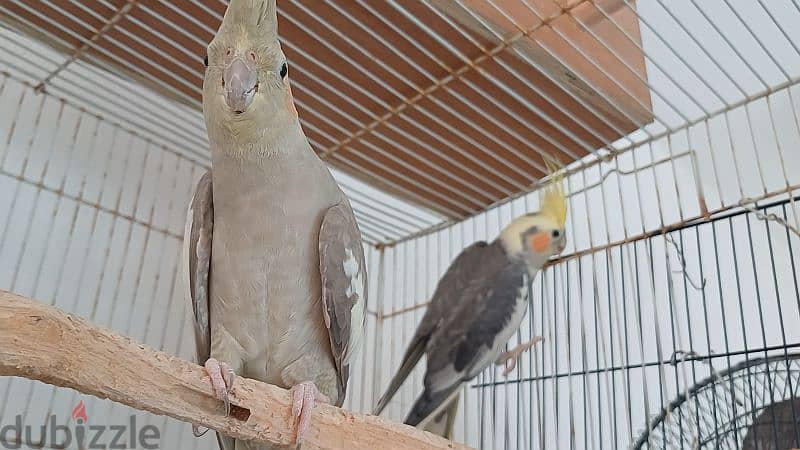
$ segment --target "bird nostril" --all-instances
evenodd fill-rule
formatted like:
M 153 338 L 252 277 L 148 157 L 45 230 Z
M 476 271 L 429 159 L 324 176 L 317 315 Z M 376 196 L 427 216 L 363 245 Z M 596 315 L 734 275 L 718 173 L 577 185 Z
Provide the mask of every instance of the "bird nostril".
M 254 61 L 256 60 L 256 54 L 254 52 L 250 52 L 250 54 L 249 55 L 251 60 Z

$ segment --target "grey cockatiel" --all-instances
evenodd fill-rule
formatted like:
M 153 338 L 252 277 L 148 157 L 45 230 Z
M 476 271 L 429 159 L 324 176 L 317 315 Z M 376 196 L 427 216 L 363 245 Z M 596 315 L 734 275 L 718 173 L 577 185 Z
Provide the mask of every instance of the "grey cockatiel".
M 429 307 L 408 347 L 399 369 L 373 412 L 379 415 L 424 353 L 427 357 L 427 367 L 424 379 L 424 388 L 404 422 L 450 438 L 458 402 L 458 394 L 462 384 L 473 378 L 493 362 L 506 365 L 505 375 L 513 369 L 520 354 L 535 343 L 538 338 L 509 352 L 501 352 L 507 341 L 518 328 L 527 308 L 528 285 L 550 257 L 563 251 L 566 242 L 565 223 L 567 208 L 559 179 L 544 192 L 541 211 L 520 217 L 511 222 L 492 243 L 478 242 L 465 249 L 453 262 L 437 285 Z
M 297 441 L 307 431 L 315 400 L 341 405 L 344 399 L 350 363 L 362 338 L 367 287 L 362 241 L 350 204 L 327 168 L 311 148 L 301 128 L 289 86 L 287 61 L 278 42 L 276 0 L 231 0 L 220 29 L 208 48 L 202 105 L 211 147 L 212 168 L 198 183 L 188 213 L 184 246 L 188 289 L 194 313 L 198 361 L 206 367 L 217 397 L 228 407 L 228 394 L 236 374 L 292 389 L 294 401 L 291 413 L 298 422 Z M 251 448 L 247 443 L 219 436 L 224 450 Z

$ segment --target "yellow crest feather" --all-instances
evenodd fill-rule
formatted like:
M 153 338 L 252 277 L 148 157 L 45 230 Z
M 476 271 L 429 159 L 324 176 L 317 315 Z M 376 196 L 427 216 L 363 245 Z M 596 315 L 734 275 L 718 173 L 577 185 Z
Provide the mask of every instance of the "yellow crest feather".
M 567 210 L 567 198 L 564 190 L 563 183 L 564 173 L 558 168 L 558 164 L 546 157 L 545 162 L 549 173 L 550 179 L 548 185 L 542 192 L 540 213 L 548 216 L 563 228 L 566 224 Z

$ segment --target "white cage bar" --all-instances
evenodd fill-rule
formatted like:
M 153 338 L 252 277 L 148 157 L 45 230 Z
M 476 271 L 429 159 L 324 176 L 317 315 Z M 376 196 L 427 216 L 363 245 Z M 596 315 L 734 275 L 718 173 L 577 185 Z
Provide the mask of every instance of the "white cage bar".
M 537 209 L 544 154 L 568 159 L 569 247 L 532 283 L 529 313 L 510 345 L 545 336 L 506 379 L 492 366 L 463 389 L 454 439 L 480 449 L 588 448 L 742 448 L 778 429 L 752 427 L 772 405 L 796 397 L 800 332 L 800 216 L 796 199 L 800 189 L 800 91 L 800 1 L 590 1 L 488 0 L 485 11 L 466 0 L 278 2 L 281 24 L 318 40 L 318 50 L 286 37 L 281 44 L 295 57 L 290 70 L 304 74 L 293 83 L 305 131 L 351 199 L 365 239 L 370 288 L 365 345 L 352 370 L 345 408 L 369 413 L 396 368 L 441 274 L 461 250 L 477 240 L 492 240 L 512 218 Z M 0 206 L 0 288 L 38 299 L 190 360 L 193 344 L 178 268 L 185 210 L 192 187 L 210 164 L 198 98 L 203 69 L 194 47 L 207 45 L 227 2 L 12 0 L 0 5 Z M 216 448 L 214 437 L 193 438 L 190 426 L 24 379 L 0 379 L 0 427 L 20 415 L 25 423 L 44 424 L 51 415 L 66 424 L 77 401 L 84 401 L 91 422 L 120 423 L 130 414 L 161 429 L 161 448 Z M 518 45 L 529 40 L 539 46 L 540 55 L 574 71 L 593 70 L 617 91 L 641 84 L 650 97 L 651 122 L 632 114 L 630 106 L 592 79 L 582 79 L 614 113 L 637 127 L 632 133 L 599 112 L 584 117 L 569 106 L 590 110 L 593 105 Z M 612 65 L 632 70 L 630 61 L 578 12 L 587 4 L 595 5 L 599 19 L 641 53 L 647 72 L 623 81 L 558 22 L 563 20 L 610 55 Z M 416 369 L 383 415 L 402 421 L 421 388 L 423 366 Z M 441 8 L 450 5 L 484 28 L 481 37 Z M 634 37 L 619 20 L 621 9 L 634 16 L 642 38 Z M 158 58 L 175 54 L 197 61 L 196 65 L 162 63 Z M 514 28 L 503 30 L 480 13 L 491 12 Z M 543 4 L 558 5 L 559 15 L 548 16 Z M 353 36 L 373 34 L 370 45 Z M 431 17 L 450 31 L 428 26 Z M 371 32 L 379 24 L 388 35 Z

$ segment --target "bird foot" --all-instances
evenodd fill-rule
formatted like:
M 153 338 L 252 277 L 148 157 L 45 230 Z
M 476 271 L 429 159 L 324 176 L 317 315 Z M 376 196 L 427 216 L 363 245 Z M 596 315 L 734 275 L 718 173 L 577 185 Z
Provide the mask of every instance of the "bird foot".
M 319 391 L 314 383 L 306 381 L 299 384 L 291 388 L 291 392 L 293 401 L 292 406 L 292 413 L 294 420 L 298 422 L 296 436 L 296 443 L 299 445 L 303 440 L 310 426 L 313 409 L 317 402 L 330 403 L 330 399 Z
M 495 365 L 504 365 L 504 369 L 502 373 L 503 376 L 507 376 L 511 371 L 513 371 L 517 364 L 519 359 L 523 353 L 527 351 L 539 342 L 545 340 L 540 335 L 525 343 L 520 344 L 512 350 L 501 353 L 497 359 Z
M 233 385 L 236 377 L 235 373 L 228 364 L 219 361 L 213 358 L 209 358 L 205 363 L 205 368 L 210 378 L 215 397 L 224 403 L 226 416 L 230 415 L 230 401 L 229 396 L 232 392 Z

